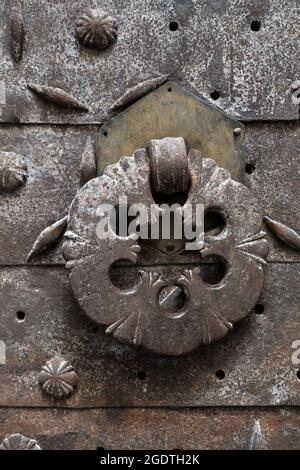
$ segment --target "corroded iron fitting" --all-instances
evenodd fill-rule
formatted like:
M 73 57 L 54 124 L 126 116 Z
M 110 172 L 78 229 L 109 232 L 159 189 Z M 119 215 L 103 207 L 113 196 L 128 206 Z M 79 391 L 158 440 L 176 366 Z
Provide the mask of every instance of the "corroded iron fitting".
M 150 163 L 151 180 L 152 186 L 155 192 L 169 194 L 181 192 L 186 192 L 188 185 L 188 160 L 185 142 L 182 137 L 173 138 L 167 137 L 163 139 L 151 140 L 148 151 L 148 155 Z
M 121 341 L 165 355 L 178 355 L 186 353 L 201 345 L 218 340 L 227 334 L 233 326 L 250 312 L 259 297 L 263 284 L 265 259 L 268 253 L 268 243 L 264 238 L 266 234 L 261 230 L 263 219 L 258 203 L 248 188 L 232 179 L 228 171 L 218 166 L 213 159 L 204 158 L 200 151 L 193 149 L 187 154 L 183 138 L 166 138 L 151 141 L 149 148 L 135 151 L 132 157 L 122 157 L 118 163 L 107 166 L 103 175 L 88 182 L 78 193 L 71 206 L 65 235 L 64 254 L 70 274 L 72 289 L 81 307 L 92 320 L 106 327 L 106 332 Z M 202 231 L 204 241 L 197 249 L 199 262 L 191 266 L 189 262 L 171 266 L 173 259 L 166 255 L 172 269 L 166 270 L 157 260 L 156 252 L 148 249 L 153 262 L 144 263 L 140 254 L 145 248 L 142 238 L 135 234 L 121 235 L 106 214 L 107 208 L 112 212 L 126 199 L 128 208 L 142 204 L 146 211 L 143 226 L 151 225 L 151 208 L 155 203 L 153 189 L 161 193 L 177 193 L 189 189 L 185 204 L 201 205 L 207 213 L 223 214 L 224 222 L 220 232 Z M 137 277 L 131 286 L 115 283 L 112 267 L 124 260 L 135 264 Z M 203 276 L 203 263 L 213 260 L 225 266 L 221 279 L 209 283 Z M 98 226 L 108 228 L 105 238 Z M 184 256 L 185 246 L 180 253 Z

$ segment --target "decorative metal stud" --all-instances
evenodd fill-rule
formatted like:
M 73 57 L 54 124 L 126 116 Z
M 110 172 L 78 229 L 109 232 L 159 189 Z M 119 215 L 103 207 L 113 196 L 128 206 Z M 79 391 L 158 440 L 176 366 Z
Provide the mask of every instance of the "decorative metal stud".
M 33 245 L 27 257 L 27 262 L 31 261 L 34 257 L 41 253 L 45 251 L 56 243 L 59 239 L 67 225 L 68 216 L 65 216 L 48 227 L 43 230 L 39 235 Z
M 0 154 L 0 190 L 7 192 L 11 192 L 13 191 L 25 183 L 27 172 L 27 166 L 22 157 L 14 152 L 6 152 L 2 151 Z
M 237 127 L 233 129 L 233 132 L 234 136 L 239 137 L 242 133 L 242 129 L 239 127 Z
M 76 27 L 76 37 L 86 47 L 102 50 L 110 46 L 117 38 L 117 23 L 115 18 L 104 12 L 98 9 L 90 9 L 78 19 Z
M 88 137 L 84 151 L 82 155 L 81 163 L 80 165 L 81 179 L 83 184 L 87 183 L 89 181 L 97 176 L 96 162 L 93 145 L 91 137 Z
M 265 448 L 265 440 L 263 436 L 262 428 L 259 420 L 257 418 L 254 423 L 251 434 L 249 445 L 249 449 L 252 450 L 261 450 Z
M 292 248 L 296 250 L 300 250 L 300 235 L 295 231 L 289 227 L 265 215 L 264 221 L 273 234 L 274 234 L 282 241 Z
M 25 34 L 24 21 L 22 11 L 22 2 L 19 0 L 15 0 L 12 2 L 12 6 L 10 18 L 11 42 L 11 52 L 13 60 L 17 63 L 21 61 L 23 53 L 24 44 L 25 38 Z
M 73 390 L 77 383 L 78 378 L 73 366 L 66 361 L 62 358 L 56 356 L 47 362 L 42 368 L 39 374 L 38 379 L 39 383 L 44 391 L 48 394 L 56 398 L 60 398 L 68 396 Z
M 77 111 L 86 112 L 89 110 L 69 93 L 64 90 L 60 88 L 48 86 L 32 84 L 28 84 L 27 86 L 29 90 L 30 90 L 35 94 L 45 100 L 59 107 L 72 109 Z
M 146 80 L 128 89 L 120 98 L 115 101 L 109 109 L 109 112 L 113 112 L 118 110 L 122 110 L 131 105 L 137 101 L 141 98 L 157 88 L 166 82 L 167 82 L 169 75 L 164 75 L 151 79 Z
M 291 92 L 292 92 L 291 99 L 293 104 L 297 106 L 300 104 L 300 80 L 295 80 L 292 84 L 290 88 Z
M 6 436 L 6 437 L 3 441 L 0 447 L 0 450 L 41 450 L 41 448 L 38 444 L 36 440 L 23 436 L 22 434 L 16 433 L 17 434 L 13 434 Z

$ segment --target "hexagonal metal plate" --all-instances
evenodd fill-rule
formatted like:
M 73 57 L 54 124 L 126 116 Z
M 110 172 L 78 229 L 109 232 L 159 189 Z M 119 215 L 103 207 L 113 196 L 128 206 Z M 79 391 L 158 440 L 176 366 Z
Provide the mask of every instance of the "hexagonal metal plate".
M 175 137 L 182 136 L 185 140 L 188 150 L 192 148 L 202 151 L 204 157 L 214 159 L 218 165 L 227 169 L 230 173 L 232 178 L 242 182 L 244 170 L 244 161 L 242 149 L 242 143 L 245 131 L 245 127 L 240 123 L 230 118 L 222 112 L 188 92 L 174 83 L 168 82 L 141 99 L 102 127 L 99 132 L 97 146 L 98 174 L 102 174 L 104 169 L 108 164 L 115 163 L 123 156 L 132 155 L 135 149 L 147 147 L 151 139 L 159 139 L 165 137 Z M 235 135 L 233 130 L 240 127 L 241 131 L 240 135 Z

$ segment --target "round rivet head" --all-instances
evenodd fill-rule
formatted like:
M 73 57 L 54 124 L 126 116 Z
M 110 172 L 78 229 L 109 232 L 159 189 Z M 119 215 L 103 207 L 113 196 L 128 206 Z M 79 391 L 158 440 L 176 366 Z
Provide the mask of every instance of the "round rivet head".
M 234 128 L 233 131 L 234 136 L 239 137 L 242 133 L 242 129 L 238 127 L 236 128 Z
M 62 398 L 67 396 L 73 392 L 74 388 L 77 384 L 78 378 L 76 373 L 72 365 L 71 365 L 61 357 L 56 356 L 47 362 L 42 368 L 39 374 L 38 379 L 39 383 L 44 391 L 48 394 L 56 398 Z
M 17 434 L 13 434 L 6 436 L 2 443 L 0 447 L 0 450 L 41 450 L 41 448 L 38 444 L 36 440 L 23 436 L 22 434 L 16 433 Z

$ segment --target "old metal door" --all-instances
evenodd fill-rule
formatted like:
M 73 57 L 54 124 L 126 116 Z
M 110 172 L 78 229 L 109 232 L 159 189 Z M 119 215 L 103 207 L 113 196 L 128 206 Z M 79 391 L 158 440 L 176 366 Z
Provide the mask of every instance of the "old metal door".
M 298 0 L 177 0 L 83 1 L 5 0 L 1 1 L 0 146 L 0 401 L 2 448 L 85 449 L 105 448 L 156 449 L 296 449 L 300 442 L 300 316 L 299 303 L 300 194 L 299 173 L 300 143 L 299 108 L 300 103 L 299 28 L 300 5 Z M 120 158 L 138 153 L 146 165 L 130 178 L 131 189 L 141 177 L 146 187 L 149 154 L 153 167 L 158 145 L 158 189 L 166 193 L 170 175 L 161 154 L 174 155 L 174 141 L 180 148 L 174 162 L 182 171 L 172 184 L 185 188 L 186 154 L 191 150 L 195 162 L 203 161 L 203 172 L 216 167 L 224 186 L 231 188 L 228 196 L 239 216 L 234 226 L 237 233 L 250 223 L 252 236 L 238 242 L 251 247 L 251 260 L 261 264 L 243 284 L 238 274 L 228 293 L 222 294 L 226 331 L 191 340 L 196 321 L 182 343 L 175 330 L 150 329 L 141 337 L 137 326 L 120 329 L 126 305 L 109 303 L 109 292 L 100 288 L 107 281 L 100 262 L 84 261 L 84 272 L 72 264 L 78 257 L 78 237 L 88 236 L 82 253 L 91 257 L 89 228 L 91 206 L 114 171 L 120 188 L 125 182 L 130 157 L 118 166 Z M 150 283 L 156 284 L 158 277 L 150 273 L 153 266 L 171 278 L 181 265 L 189 268 L 184 280 L 194 272 L 195 258 L 181 260 L 177 247 L 160 244 L 150 249 L 143 245 L 139 259 L 135 243 L 130 245 L 131 255 Z M 114 282 L 131 281 L 132 266 L 114 265 Z M 202 298 L 196 288 L 197 303 L 220 317 L 222 311 L 214 310 L 215 293 Z M 152 314 L 146 288 L 135 305 L 145 314 Z M 103 263 L 116 251 L 102 250 Z M 226 315 L 230 304 L 230 317 L 243 320 L 233 325 Z M 192 181 L 198 181 L 188 156 Z M 214 183 L 209 179 L 205 195 Z M 198 198 L 201 189 L 193 184 Z M 264 222 L 260 231 L 257 216 Z M 231 253 L 231 246 L 221 253 Z

